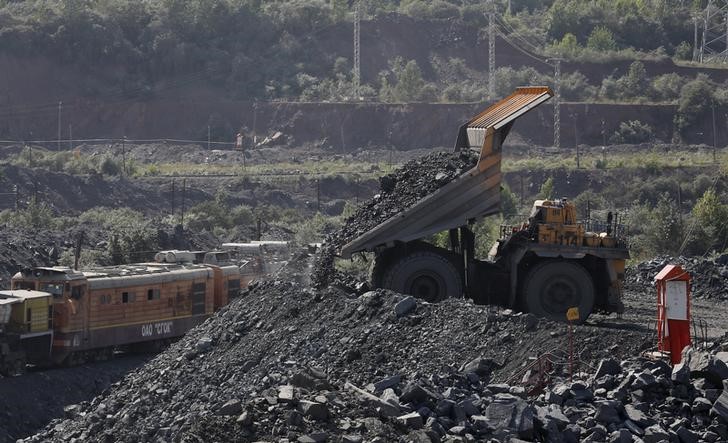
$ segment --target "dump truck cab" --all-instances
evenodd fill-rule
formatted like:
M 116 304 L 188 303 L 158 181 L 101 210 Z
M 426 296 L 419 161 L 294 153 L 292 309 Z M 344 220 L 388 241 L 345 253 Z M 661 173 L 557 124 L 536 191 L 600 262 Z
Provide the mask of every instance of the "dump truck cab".
M 579 308 L 579 312 L 590 313 L 594 311 L 623 313 L 624 308 L 621 299 L 625 262 L 629 257 L 624 227 L 610 212 L 604 224 L 590 220 L 578 221 L 575 205 L 566 198 L 558 200 L 536 200 L 527 221 L 519 225 L 502 225 L 500 237 L 490 251 L 489 258 L 500 266 L 509 270 L 509 303 L 541 316 L 560 319 L 566 310 L 573 307 Z
M 621 312 L 621 283 L 624 277 L 624 261 L 628 256 L 626 244 L 605 233 L 603 245 L 599 232 L 590 231 L 587 223 L 578 222 L 574 206 L 567 200 L 541 200 L 536 202 L 528 219 L 519 225 L 505 228 L 488 261 L 475 258 L 475 236 L 470 228 L 475 221 L 500 212 L 501 164 L 503 143 L 518 118 L 551 98 L 554 94 L 549 87 L 522 87 L 477 115 L 459 128 L 454 151 L 473 150 L 479 153 L 477 165 L 434 192 L 343 246 L 339 254 L 346 258 L 357 252 L 375 252 L 375 259 L 371 274 L 372 285 L 414 295 L 430 301 L 466 295 L 478 303 L 495 304 L 523 310 L 556 320 L 566 320 L 566 310 L 579 307 L 579 321 L 584 322 L 594 309 L 606 312 Z M 450 248 L 437 247 L 423 240 L 429 236 L 444 231 L 449 232 Z M 595 247 L 595 235 L 601 240 Z

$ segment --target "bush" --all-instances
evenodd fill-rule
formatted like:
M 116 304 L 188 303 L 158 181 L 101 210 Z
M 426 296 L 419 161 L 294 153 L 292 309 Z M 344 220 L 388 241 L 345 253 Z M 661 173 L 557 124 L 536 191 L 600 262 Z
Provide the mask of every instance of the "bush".
M 122 172 L 122 168 L 118 161 L 115 160 L 109 156 L 105 156 L 100 164 L 100 172 L 105 175 L 112 176 L 119 176 Z
M 574 35 L 567 32 L 559 42 L 554 44 L 549 48 L 548 52 L 553 53 L 561 57 L 574 59 L 579 57 L 583 49 Z
M 693 49 L 691 44 L 686 41 L 682 41 L 679 45 L 676 46 L 674 53 L 675 58 L 679 60 L 692 60 L 693 53 Z
M 56 223 L 56 219 L 52 210 L 46 203 L 31 201 L 26 208 L 17 211 L 7 210 L 0 212 L 0 223 L 6 223 L 13 226 L 24 227 L 30 227 L 38 229 L 51 229 L 55 227 Z
M 679 211 L 675 203 L 668 194 L 663 194 L 653 208 L 646 204 L 640 205 L 635 205 L 627 212 L 627 221 L 633 234 L 631 239 L 632 243 L 631 248 L 635 253 L 635 257 L 647 257 L 666 254 L 671 255 L 676 255 L 681 246 L 683 238 L 683 230 Z
M 696 79 L 689 81 L 681 88 L 678 103 L 678 109 L 675 118 L 675 123 L 679 132 L 683 134 L 701 120 L 705 115 L 713 102 L 713 93 L 714 85 L 705 74 L 698 74 Z
M 543 199 L 552 199 L 554 194 L 554 181 L 553 177 L 548 177 L 544 182 L 539 189 L 538 198 Z
M 591 99 L 597 95 L 597 89 L 593 86 L 589 84 L 587 77 L 578 71 L 576 71 L 562 77 L 561 90 L 561 94 L 564 99 L 577 101 Z
M 621 122 L 619 128 L 610 138 L 610 142 L 616 144 L 637 144 L 647 142 L 652 140 L 654 136 L 652 127 L 637 120 L 633 121 Z
M 595 27 L 589 36 L 587 42 L 587 47 L 590 49 L 600 51 L 613 51 L 617 49 L 617 45 L 612 32 L 604 26 L 600 25 L 600 26 Z
M 108 254 L 108 251 L 100 251 L 96 250 L 82 249 L 79 259 L 79 268 L 82 269 L 97 266 L 105 266 L 113 264 L 111 258 Z M 73 267 L 75 263 L 75 251 L 72 249 L 66 249 L 61 254 L 58 261 L 58 265 L 62 266 Z
M 679 98 L 682 88 L 685 83 L 685 79 L 678 74 L 674 73 L 670 73 L 655 77 L 651 82 L 650 89 L 650 97 L 659 101 L 667 101 L 671 102 L 675 101 Z
M 410 60 L 405 63 L 401 57 L 397 57 L 390 61 L 390 68 L 388 72 L 387 71 L 380 73 L 380 83 L 381 85 L 379 95 L 381 100 L 385 102 L 408 102 L 431 101 L 436 95 L 436 90 L 434 85 L 425 82 L 419 67 L 415 60 Z
M 399 10 L 405 14 L 415 17 L 427 19 L 451 19 L 460 17 L 460 12 L 458 8 L 451 3 L 441 0 L 432 0 L 428 1 L 414 0 L 401 0 Z
M 727 223 L 728 217 L 728 205 L 723 203 L 716 192 L 712 188 L 707 190 L 697 202 L 693 208 L 692 213 L 697 223 L 704 231 L 707 235 L 709 241 L 707 243 L 708 247 L 721 251 L 725 248 L 728 243 L 728 227 Z
M 496 97 L 503 97 L 513 92 L 516 87 L 537 84 L 545 84 L 550 83 L 549 78 L 541 74 L 533 68 L 528 67 L 517 70 L 511 67 L 501 67 L 496 69 L 495 74 L 495 93 Z

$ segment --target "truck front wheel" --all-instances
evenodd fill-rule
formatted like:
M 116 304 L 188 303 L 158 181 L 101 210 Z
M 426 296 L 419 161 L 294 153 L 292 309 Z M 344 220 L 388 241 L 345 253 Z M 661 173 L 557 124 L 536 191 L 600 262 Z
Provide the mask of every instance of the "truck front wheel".
M 579 319 L 576 323 L 583 323 L 591 313 L 594 305 L 594 285 L 590 275 L 583 267 L 578 264 L 566 261 L 546 261 L 535 266 L 529 273 L 524 286 L 524 292 L 525 300 L 528 311 L 538 316 L 558 321 L 565 321 L 567 310 L 573 307 L 579 307 Z
M 436 250 L 418 250 L 393 261 L 383 274 L 382 287 L 398 292 L 411 295 L 429 302 L 437 302 L 450 297 L 459 297 L 463 295 L 463 284 L 461 274 L 451 260 L 445 255 Z

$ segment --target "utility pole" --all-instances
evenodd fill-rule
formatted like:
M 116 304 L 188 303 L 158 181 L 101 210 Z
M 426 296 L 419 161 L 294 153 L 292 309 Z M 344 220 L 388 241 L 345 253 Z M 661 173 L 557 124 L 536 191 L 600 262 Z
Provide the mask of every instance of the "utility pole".
M 126 136 L 124 136 L 122 140 L 122 170 L 123 174 L 121 175 L 127 175 L 126 172 L 126 153 L 125 148 Z
M 355 0 L 354 5 L 354 60 L 352 84 L 353 88 L 352 92 L 355 99 L 360 98 L 360 81 L 361 77 L 360 64 L 360 31 L 361 9 L 361 0 Z
M 69 124 L 69 150 L 73 151 L 73 145 L 72 128 L 72 124 Z
M 184 225 L 185 208 L 186 186 L 186 178 L 183 178 L 182 187 L 182 191 L 181 210 L 180 225 Z
M 257 138 L 256 129 L 257 119 L 258 103 L 257 99 L 256 99 L 253 104 L 253 119 L 252 138 L 253 142 L 251 146 L 253 148 L 255 148 L 257 144 Z
M 60 151 L 61 149 L 61 119 L 62 105 L 62 101 L 58 101 L 58 127 L 57 146 L 57 150 Z
M 560 101 L 561 79 L 561 68 L 560 59 L 555 59 L 555 70 L 554 83 L 555 87 L 553 104 L 554 108 L 554 147 L 559 148 L 560 146 Z
M 492 99 L 495 95 L 495 49 L 496 51 L 495 43 L 495 17 L 493 3 L 489 2 L 490 9 L 488 15 L 489 20 L 488 31 L 488 88 L 489 98 Z
M 572 117 L 574 132 L 574 136 L 576 151 L 576 165 L 577 169 L 580 169 L 580 157 L 579 144 L 577 128 L 578 113 L 574 113 L 573 112 Z
M 714 101 L 711 102 L 712 117 L 712 121 L 713 143 L 713 162 L 717 164 L 717 137 L 716 132 L 715 109 L 715 105 Z
M 171 214 L 174 215 L 175 213 L 175 180 L 174 178 L 172 179 L 171 190 L 172 195 L 171 206 Z
M 211 134 L 211 129 L 210 125 L 207 125 L 207 149 L 209 152 L 210 148 Z

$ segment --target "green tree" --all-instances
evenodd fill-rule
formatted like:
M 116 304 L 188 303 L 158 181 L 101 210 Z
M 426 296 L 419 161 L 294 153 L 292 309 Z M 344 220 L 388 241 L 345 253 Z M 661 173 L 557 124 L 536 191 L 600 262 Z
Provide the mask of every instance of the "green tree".
M 554 194 L 554 181 L 553 177 L 548 177 L 540 187 L 538 195 L 540 199 L 552 199 Z
M 331 0 L 331 6 L 332 10 L 333 18 L 335 22 L 339 22 L 344 20 L 347 14 L 349 9 L 347 0 Z
M 613 51 L 617 49 L 617 45 L 612 32 L 604 26 L 596 26 L 587 39 L 587 47 L 594 50 L 601 51 Z
M 552 47 L 552 51 L 553 51 L 558 55 L 563 57 L 574 58 L 578 57 L 582 53 L 582 48 L 577 39 L 575 35 L 570 33 L 566 33 L 560 41 Z
M 652 127 L 638 120 L 631 120 L 633 121 L 621 122 L 619 128 L 610 138 L 610 142 L 616 144 L 636 144 L 651 141 L 654 135 Z
M 655 77 L 652 81 L 650 87 L 650 97 L 656 100 L 674 102 L 679 98 L 682 86 L 685 84 L 685 79 L 676 73 L 668 73 Z
M 434 96 L 434 86 L 427 83 L 424 79 L 421 71 L 415 60 L 410 60 L 405 63 L 401 57 L 397 57 L 390 61 L 390 72 L 395 82 L 390 85 L 389 76 L 386 72 L 380 75 L 380 97 L 383 101 L 394 102 L 413 102 L 431 100 Z
M 643 97 L 647 95 L 647 91 L 648 81 L 645 67 L 643 63 L 639 61 L 635 61 L 631 63 L 627 74 L 618 81 L 618 84 L 621 83 L 621 96 L 632 98 L 641 96 Z
M 688 82 L 681 88 L 680 95 L 678 102 L 678 109 L 675 118 L 675 123 L 680 133 L 684 133 L 701 119 L 708 111 L 713 101 L 713 85 L 705 74 L 698 74 L 697 78 Z
M 693 208 L 692 213 L 696 221 L 706 234 L 709 240 L 708 246 L 721 251 L 725 248 L 728 241 L 728 205 L 722 203 L 718 195 L 712 187 L 704 192 Z
M 685 41 L 682 41 L 675 49 L 674 54 L 675 58 L 679 60 L 691 60 L 693 55 L 693 50 L 692 45 Z
M 683 231 L 680 216 L 680 212 L 675 203 L 669 194 L 662 194 L 659 199 L 656 205 L 650 212 L 650 216 L 646 223 L 647 228 L 645 232 L 645 245 L 650 253 L 654 255 L 663 254 L 675 255 L 678 252 L 683 240 Z
M 590 85 L 587 77 L 579 71 L 574 71 L 574 72 L 564 75 L 561 82 L 561 94 L 564 99 L 576 101 L 592 99 L 597 95 L 597 90 L 594 86 Z

